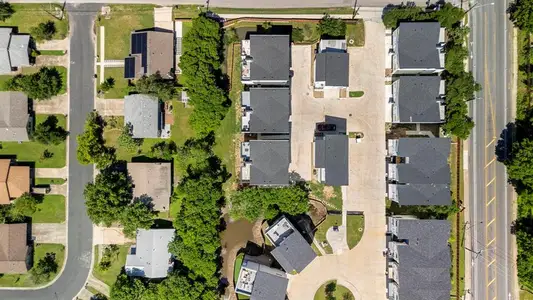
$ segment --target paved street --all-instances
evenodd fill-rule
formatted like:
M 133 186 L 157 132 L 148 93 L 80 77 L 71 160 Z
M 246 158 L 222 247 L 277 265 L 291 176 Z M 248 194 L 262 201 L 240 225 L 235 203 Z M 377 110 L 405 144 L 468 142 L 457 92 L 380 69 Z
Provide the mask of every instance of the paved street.
M 495 146 L 501 132 L 512 118 L 511 113 L 511 86 L 512 56 L 513 50 L 510 35 L 512 28 L 505 12 L 508 6 L 508 1 L 494 1 L 482 0 L 470 13 L 472 30 L 471 39 L 473 43 L 471 67 L 477 80 L 482 86 L 483 90 L 476 95 L 477 99 L 470 104 L 473 118 L 476 124 L 470 143 L 469 177 L 472 182 L 469 195 L 469 209 L 470 223 L 466 225 L 466 230 L 470 230 L 471 237 L 470 241 L 465 241 L 465 246 L 473 250 L 471 261 L 467 262 L 468 267 L 472 266 L 472 286 L 468 287 L 474 299 L 514 299 L 513 282 L 514 269 L 513 246 L 510 234 L 510 224 L 512 220 L 512 191 L 507 184 L 505 167 L 495 159 Z
M 49 286 L 43 289 L 27 291 L 15 290 L 0 290 L 0 300 L 24 300 L 28 299 L 57 300 L 72 300 L 83 287 L 88 276 L 91 261 L 92 247 L 92 225 L 86 214 L 83 196 L 83 190 L 86 183 L 92 180 L 93 176 L 92 166 L 80 166 L 76 158 L 76 136 L 82 132 L 86 115 L 93 109 L 94 97 L 94 49 L 92 37 L 93 20 L 96 14 L 76 13 L 76 10 L 86 11 L 91 10 L 96 11 L 97 7 L 93 5 L 81 5 L 77 7 L 68 6 L 71 32 L 69 81 L 70 103 L 70 112 L 69 116 L 70 128 L 70 137 L 68 145 L 69 175 L 69 192 L 67 230 L 67 261 L 59 278 Z

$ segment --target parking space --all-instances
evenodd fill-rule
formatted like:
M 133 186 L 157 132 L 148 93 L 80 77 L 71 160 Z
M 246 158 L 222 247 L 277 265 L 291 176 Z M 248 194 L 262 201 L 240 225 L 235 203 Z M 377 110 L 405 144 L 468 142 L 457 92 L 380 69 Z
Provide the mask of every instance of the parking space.
M 291 169 L 308 181 L 312 176 L 312 146 L 315 123 L 324 121 L 326 116 L 345 118 L 347 122 L 347 132 L 364 132 L 364 137 L 361 143 L 355 143 L 355 139 L 350 139 L 349 152 L 349 182 L 346 199 L 343 204 L 343 209 L 363 212 L 365 217 L 365 232 L 359 244 L 351 250 L 336 254 L 317 257 L 302 273 L 291 277 L 288 292 L 289 299 L 313 299 L 315 291 L 326 281 L 336 279 L 352 291 L 356 299 L 385 299 L 386 262 L 382 252 L 385 248 L 385 233 L 386 229 L 385 214 L 385 105 L 384 97 L 385 65 L 384 44 L 385 29 L 382 23 L 366 21 L 365 26 L 366 41 L 364 48 L 349 48 L 350 60 L 350 74 L 349 91 L 364 91 L 364 96 L 357 98 L 314 98 L 311 86 L 311 46 L 292 46 L 292 56 L 294 76 L 292 80 L 292 121 L 291 152 L 292 158 Z

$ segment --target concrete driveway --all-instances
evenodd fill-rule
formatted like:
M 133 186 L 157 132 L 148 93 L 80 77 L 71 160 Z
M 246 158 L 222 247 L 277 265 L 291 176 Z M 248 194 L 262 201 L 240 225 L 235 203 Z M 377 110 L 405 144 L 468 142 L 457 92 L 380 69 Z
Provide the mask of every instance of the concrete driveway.
M 347 131 L 362 131 L 365 135 L 363 141 L 357 144 L 350 140 L 349 151 L 350 158 L 349 185 L 346 189 L 346 198 L 343 205 L 347 210 L 362 211 L 365 217 L 365 232 L 359 244 L 351 250 L 336 254 L 317 257 L 302 273 L 291 277 L 288 290 L 289 299 L 313 299 L 316 290 L 326 281 L 336 279 L 352 291 L 356 299 L 386 299 L 386 261 L 384 256 L 386 224 L 385 219 L 385 124 L 384 81 L 385 55 L 381 55 L 384 50 L 384 26 L 377 22 L 365 22 L 365 31 L 368 38 L 364 48 L 350 48 L 350 89 L 364 90 L 365 94 L 362 98 L 327 99 L 314 99 L 312 95 L 310 76 L 311 50 L 310 46 L 294 46 L 292 56 L 294 73 L 292 91 L 292 161 L 291 168 L 307 180 L 311 178 L 311 162 L 313 131 L 316 122 L 321 121 L 328 115 L 347 119 Z
M 120 116 L 124 115 L 124 99 L 108 99 L 96 98 L 95 105 L 96 105 L 96 109 L 99 113 L 100 115 L 105 116 Z
M 93 241 L 94 245 L 104 244 L 105 245 L 112 244 L 116 244 L 120 245 L 134 242 L 136 240 L 127 238 L 124 236 L 122 228 L 118 227 L 103 227 L 95 225 L 93 227 Z
M 35 239 L 35 243 L 43 243 L 62 244 L 66 244 L 66 223 L 61 224 L 51 223 L 33 223 L 32 226 L 32 235 Z

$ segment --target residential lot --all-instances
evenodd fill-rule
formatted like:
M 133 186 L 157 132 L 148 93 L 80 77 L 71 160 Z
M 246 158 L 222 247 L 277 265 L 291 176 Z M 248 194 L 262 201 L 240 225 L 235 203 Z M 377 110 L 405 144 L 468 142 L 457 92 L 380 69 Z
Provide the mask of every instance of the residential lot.
M 291 278 L 288 291 L 289 299 L 312 299 L 317 289 L 328 280 L 336 279 L 353 293 L 356 299 L 383 299 L 385 295 L 385 259 L 382 252 L 385 247 L 385 157 L 384 72 L 385 66 L 384 55 L 380 55 L 384 50 L 384 28 L 381 23 L 365 22 L 365 33 L 367 39 L 363 48 L 349 48 L 350 60 L 350 74 L 349 91 L 361 90 L 365 92 L 361 98 L 314 98 L 311 86 L 311 56 L 312 50 L 310 46 L 292 46 L 292 63 L 294 74 L 292 81 L 292 135 L 291 139 L 292 157 L 291 169 L 308 181 L 312 176 L 312 145 L 315 123 L 324 121 L 325 116 L 347 118 L 347 132 L 357 131 L 365 133 L 361 143 L 355 143 L 355 139 L 350 139 L 349 152 L 349 184 L 343 206 L 344 210 L 364 212 L 364 235 L 355 248 L 337 255 L 318 256 L 303 272 Z

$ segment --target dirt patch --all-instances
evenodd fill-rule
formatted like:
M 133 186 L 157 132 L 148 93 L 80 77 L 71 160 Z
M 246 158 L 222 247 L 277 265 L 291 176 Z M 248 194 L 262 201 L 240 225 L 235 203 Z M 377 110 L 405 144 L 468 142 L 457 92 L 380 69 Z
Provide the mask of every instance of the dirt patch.
M 333 197 L 335 197 L 335 192 L 333 187 L 331 186 L 324 186 L 323 191 L 324 196 L 324 200 L 326 200 L 326 201 L 332 198 Z
M 318 91 L 314 90 L 313 93 L 313 97 L 316 98 L 324 98 L 324 92 L 322 91 Z
M 326 217 L 327 213 L 327 208 L 325 205 L 318 201 L 314 200 L 310 200 L 310 207 L 308 215 L 310 216 L 312 222 L 315 227 Z

